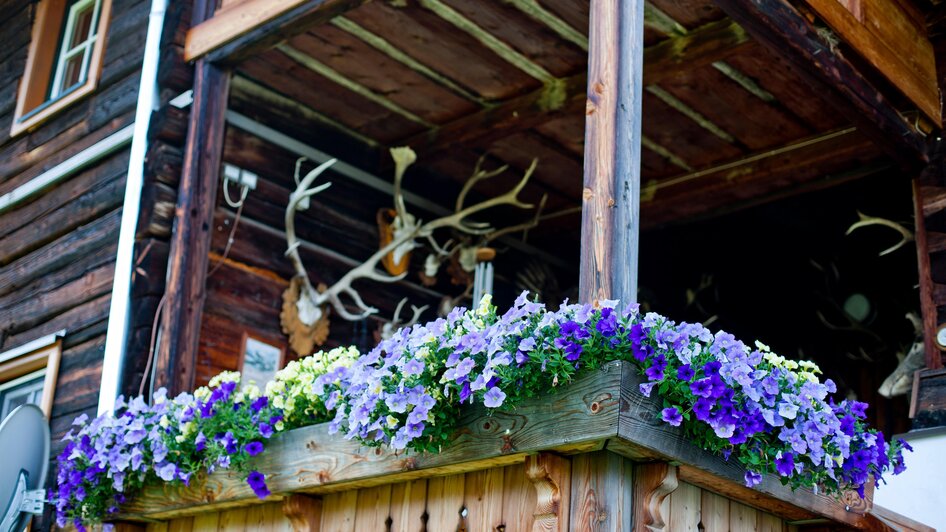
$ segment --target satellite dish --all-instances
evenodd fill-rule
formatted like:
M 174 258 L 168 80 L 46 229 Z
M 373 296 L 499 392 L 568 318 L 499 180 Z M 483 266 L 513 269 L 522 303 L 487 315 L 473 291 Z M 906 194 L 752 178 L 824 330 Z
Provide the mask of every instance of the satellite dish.
M 5 504 L 0 515 L 0 532 L 24 530 L 31 513 L 41 516 L 45 502 L 45 494 L 44 487 L 49 463 L 50 443 L 50 430 L 42 411 L 35 405 L 27 404 L 18 407 L 5 418 L 0 426 L 0 499 L 0 504 Z

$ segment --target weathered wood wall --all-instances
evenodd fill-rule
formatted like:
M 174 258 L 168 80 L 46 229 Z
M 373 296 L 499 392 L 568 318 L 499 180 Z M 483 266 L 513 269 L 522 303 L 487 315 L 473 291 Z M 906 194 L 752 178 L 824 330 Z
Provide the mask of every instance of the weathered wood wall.
M 625 475 L 626 483 L 601 483 L 604 475 L 631 469 L 631 462 L 610 453 L 601 452 L 571 457 L 557 457 L 549 480 L 530 469 L 530 463 L 327 494 L 321 497 L 321 513 L 309 530 L 324 532 L 387 531 L 393 532 L 524 531 L 666 530 L 676 532 L 790 532 L 798 529 L 775 516 L 681 481 L 662 502 L 659 509 L 664 525 L 644 525 L 636 518 L 643 510 L 615 512 L 614 499 L 630 498 L 633 489 L 630 474 Z M 167 532 L 260 530 L 289 531 L 294 528 L 281 503 L 267 503 L 251 506 L 173 519 L 147 525 L 147 532 Z
M 15 208 L 0 214 L 0 352 L 61 329 L 67 329 L 51 421 L 54 453 L 59 449 L 58 442 L 75 416 L 83 412 L 94 414 L 97 405 L 103 352 L 128 157 L 127 146 Z M 59 113 L 31 132 L 9 138 L 19 79 L 25 67 L 36 1 L 20 0 L 3 2 L 0 18 L 3 46 L 0 56 L 0 193 L 6 194 L 133 122 L 150 1 L 115 1 L 111 12 L 101 77 L 95 93 Z

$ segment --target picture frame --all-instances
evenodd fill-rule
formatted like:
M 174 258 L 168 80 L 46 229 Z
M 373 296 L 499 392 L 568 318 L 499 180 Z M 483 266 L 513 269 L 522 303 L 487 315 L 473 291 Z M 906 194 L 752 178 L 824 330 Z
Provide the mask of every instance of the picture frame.
M 244 386 L 253 383 L 262 389 L 270 381 L 275 377 L 277 371 L 282 368 L 285 360 L 285 349 L 268 339 L 256 336 L 244 331 L 240 353 L 239 370 L 241 374 L 241 381 Z

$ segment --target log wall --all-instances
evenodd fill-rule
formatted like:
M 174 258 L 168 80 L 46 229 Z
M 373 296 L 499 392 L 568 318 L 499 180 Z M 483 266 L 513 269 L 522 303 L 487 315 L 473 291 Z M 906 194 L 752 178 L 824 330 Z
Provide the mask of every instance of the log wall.
M 67 330 L 51 421 L 54 454 L 73 418 L 83 412 L 93 414 L 97 405 L 104 345 L 128 158 L 128 145 L 14 208 L 0 214 L 0 351 L 5 351 L 61 329 Z M 0 30 L 4 44 L 0 56 L 0 193 L 6 194 L 133 122 L 150 1 L 114 1 L 108 30 L 101 77 L 96 92 L 58 113 L 32 131 L 9 138 L 19 80 L 25 68 L 36 1 L 25 0 L 3 2 Z

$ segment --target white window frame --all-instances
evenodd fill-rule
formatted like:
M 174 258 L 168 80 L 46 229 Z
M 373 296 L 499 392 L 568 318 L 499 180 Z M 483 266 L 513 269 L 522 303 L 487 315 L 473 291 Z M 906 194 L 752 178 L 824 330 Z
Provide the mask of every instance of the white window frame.
M 98 36 L 98 19 L 100 12 L 101 0 L 79 0 L 70 7 L 62 37 L 62 42 L 57 55 L 57 61 L 49 97 L 50 101 L 57 99 L 64 93 L 77 86 L 81 86 L 86 82 L 93 48 Z M 92 4 L 92 16 L 89 31 L 89 36 L 82 42 L 70 49 L 69 44 L 76 29 L 77 14 L 90 6 Z M 66 66 L 70 60 L 80 53 L 83 55 L 80 70 L 79 82 L 69 87 L 61 87 Z

